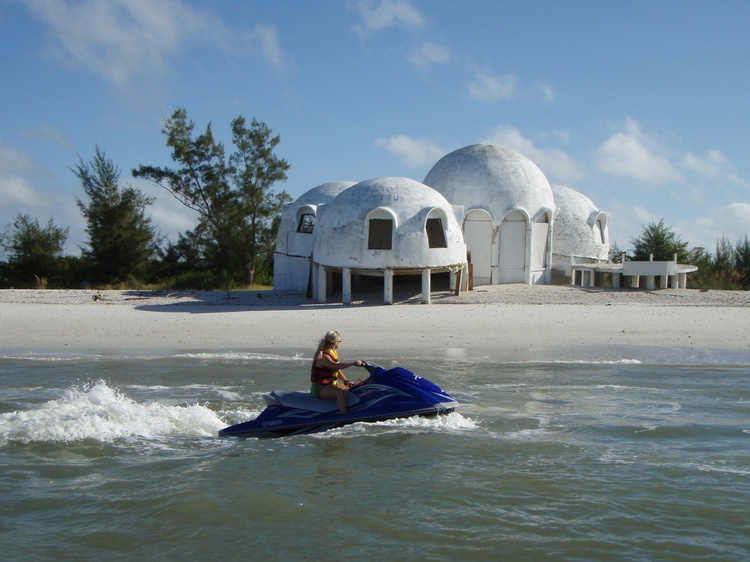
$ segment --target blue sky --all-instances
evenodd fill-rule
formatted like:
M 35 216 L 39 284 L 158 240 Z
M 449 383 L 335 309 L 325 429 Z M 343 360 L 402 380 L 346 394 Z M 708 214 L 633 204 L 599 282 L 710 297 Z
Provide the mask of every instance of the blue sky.
M 194 226 L 194 217 L 159 188 L 130 176 L 139 164 L 170 165 L 162 131 L 165 116 L 184 106 L 199 132 L 211 123 L 215 135 L 231 149 L 229 123 L 239 115 L 265 122 L 282 139 L 276 153 L 290 162 L 287 182 L 276 185 L 294 197 L 327 181 L 358 181 L 379 176 L 405 176 L 421 182 L 433 164 L 450 151 L 479 142 L 493 142 L 514 148 L 534 161 L 552 182 L 577 189 L 610 214 L 610 237 L 625 251 L 647 223 L 664 219 L 687 243 L 714 251 L 717 238 L 726 235 L 733 243 L 750 233 L 750 3 L 745 0 L 571 1 L 417 0 L 213 0 L 0 0 L 0 229 L 21 213 L 70 228 L 69 253 L 86 244 L 85 225 L 74 200 L 84 194 L 70 167 L 92 158 L 96 144 L 122 169 L 121 179 L 157 199 L 150 212 L 162 235 L 171 237 Z

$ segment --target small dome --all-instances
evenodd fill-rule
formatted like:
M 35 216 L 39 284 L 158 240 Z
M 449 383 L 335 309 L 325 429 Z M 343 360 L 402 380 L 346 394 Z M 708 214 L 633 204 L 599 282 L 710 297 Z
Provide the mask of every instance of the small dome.
M 312 250 L 312 238 L 310 234 L 314 226 L 319 206 L 327 204 L 343 191 L 356 183 L 354 182 L 329 182 L 310 189 L 299 197 L 295 201 L 284 206 L 281 215 L 277 237 L 276 253 L 288 254 L 300 256 L 304 255 L 309 256 Z M 310 217 L 308 226 L 301 224 L 305 216 Z
M 439 267 L 463 263 L 465 256 L 463 237 L 453 207 L 440 193 L 421 183 L 403 177 L 384 177 L 363 181 L 342 192 L 320 211 L 315 231 L 313 262 L 329 267 L 344 267 L 356 269 L 412 268 Z M 381 228 L 379 240 L 374 240 L 376 230 Z
M 554 223 L 553 249 L 555 254 L 566 256 L 572 254 L 576 256 L 604 260 L 608 259 L 609 250 L 608 231 L 608 218 L 607 214 L 599 210 L 591 200 L 579 192 L 568 187 L 553 184 L 551 187 L 558 210 Z
M 454 151 L 440 159 L 425 177 L 424 182 L 444 195 L 446 199 L 455 204 L 463 205 L 467 211 L 473 209 L 486 209 L 496 224 L 502 221 L 507 214 L 515 210 L 523 210 L 532 220 L 542 211 L 554 209 L 554 200 L 548 180 L 539 168 L 529 159 L 516 151 L 498 145 L 484 144 L 477 144 Z
M 328 182 L 313 188 L 303 194 L 293 202 L 296 206 L 300 206 L 304 204 L 317 205 L 321 205 L 331 201 L 343 191 L 354 185 L 357 182 L 343 181 L 338 182 Z

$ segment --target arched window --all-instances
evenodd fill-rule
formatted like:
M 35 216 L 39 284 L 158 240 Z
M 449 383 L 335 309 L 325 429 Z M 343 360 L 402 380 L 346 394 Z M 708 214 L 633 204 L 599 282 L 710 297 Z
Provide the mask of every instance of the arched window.
M 601 219 L 597 219 L 596 224 L 596 228 L 598 232 L 600 242 L 603 244 L 605 243 L 604 225 Z
M 367 223 L 368 229 L 368 249 L 373 250 L 391 250 L 393 246 L 393 232 L 394 220 L 392 215 L 387 211 L 383 209 L 375 209 L 368 217 Z
M 429 214 L 425 224 L 425 227 L 427 238 L 429 248 L 447 248 L 447 240 L 444 226 L 445 222 L 445 218 L 442 212 L 438 209 L 433 209 Z
M 591 225 L 594 232 L 594 237 L 596 243 L 607 244 L 607 216 L 604 212 L 593 212 L 589 218 L 588 223 Z
M 426 228 L 429 248 L 447 248 L 447 243 L 443 226 L 442 219 L 440 218 L 428 218 L 426 224 Z
M 316 215 L 314 210 L 308 206 L 304 206 L 299 209 L 297 213 L 298 218 L 297 223 L 297 232 L 300 233 L 310 234 L 313 232 L 316 220 Z

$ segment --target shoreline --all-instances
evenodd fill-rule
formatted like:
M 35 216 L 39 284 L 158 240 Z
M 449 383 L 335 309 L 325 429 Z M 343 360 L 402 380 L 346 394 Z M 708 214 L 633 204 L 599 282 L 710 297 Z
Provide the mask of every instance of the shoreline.
M 56 352 L 112 353 L 142 351 L 171 353 L 250 352 L 280 352 L 309 356 L 325 330 L 336 329 L 343 333 L 342 357 L 371 354 L 461 357 L 492 357 L 506 360 L 575 359 L 587 348 L 588 355 L 629 356 L 633 348 L 659 348 L 673 355 L 710 350 L 750 353 L 750 292 L 671 290 L 652 291 L 584 289 L 566 286 L 497 285 L 479 287 L 458 297 L 448 292 L 432 292 L 432 305 L 419 304 L 420 295 L 407 288 L 397 295 L 393 306 L 379 303 L 380 293 L 367 294 L 365 299 L 344 307 L 341 303 L 316 304 L 301 295 L 280 295 L 268 292 L 222 292 L 0 290 L 0 351 L 21 353 Z

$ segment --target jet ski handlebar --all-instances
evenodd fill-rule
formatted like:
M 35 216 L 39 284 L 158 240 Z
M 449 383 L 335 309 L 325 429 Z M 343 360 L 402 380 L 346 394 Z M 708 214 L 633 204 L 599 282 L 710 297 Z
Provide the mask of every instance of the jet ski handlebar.
M 362 361 L 363 365 L 362 365 L 368 372 L 368 373 L 372 375 L 377 369 L 381 369 L 383 368 L 379 365 L 365 361 Z

